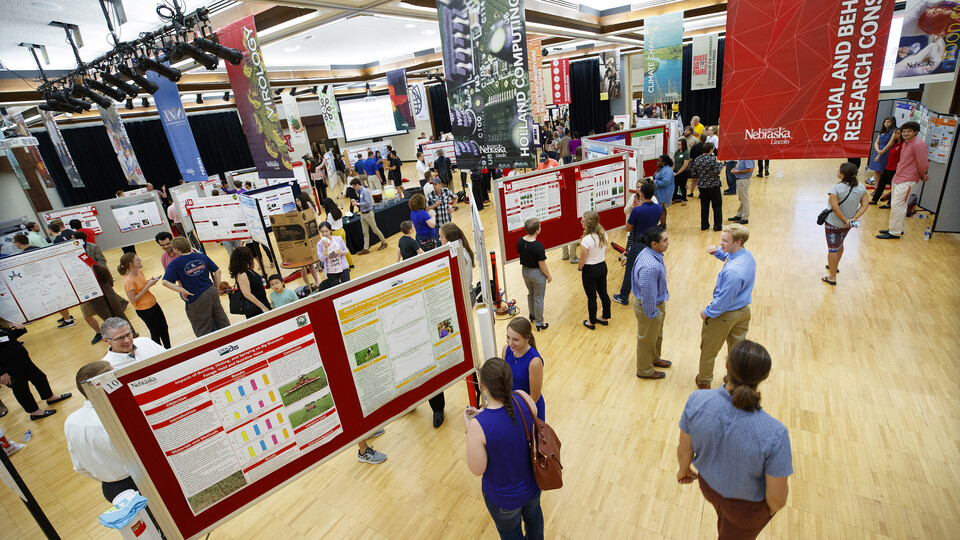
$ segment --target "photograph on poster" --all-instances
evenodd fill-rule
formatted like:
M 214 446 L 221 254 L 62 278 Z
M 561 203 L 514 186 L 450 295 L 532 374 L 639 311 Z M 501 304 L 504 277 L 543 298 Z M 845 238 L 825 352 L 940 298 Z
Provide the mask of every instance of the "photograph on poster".
M 158 206 L 155 201 L 151 200 L 144 201 L 139 200 L 135 202 L 115 204 L 110 206 L 120 231 L 124 233 L 143 228 L 155 226 L 160 226 L 164 224 L 164 219 L 161 215 Z
M 133 382 L 129 386 L 194 515 L 198 514 L 295 459 L 311 448 L 328 442 L 342 431 L 334 398 L 328 385 L 320 352 L 307 315 L 303 314 L 279 322 Z
M 452 321 L 457 317 L 449 259 L 430 262 L 392 278 L 346 294 L 333 301 L 345 347 L 351 358 L 351 367 L 363 415 L 367 416 L 392 399 L 419 386 L 433 376 L 463 361 L 464 349 L 460 332 L 454 331 L 440 338 L 436 329 L 446 322 L 452 330 Z
M 0 272 L 4 277 L 0 286 L 0 317 L 12 322 L 22 323 L 38 319 L 55 312 L 102 296 L 102 290 L 93 272 L 87 256 L 79 240 L 74 240 L 0 260 Z

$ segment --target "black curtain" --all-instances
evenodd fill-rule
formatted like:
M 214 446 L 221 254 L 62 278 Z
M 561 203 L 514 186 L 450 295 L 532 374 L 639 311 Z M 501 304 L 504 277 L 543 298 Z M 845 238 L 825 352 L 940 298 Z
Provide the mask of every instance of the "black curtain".
M 73 188 L 68 180 L 47 131 L 32 132 L 38 138 L 41 155 L 55 182 L 57 190 L 66 207 L 115 197 L 116 190 L 129 189 L 104 127 L 96 126 L 60 129 L 86 188 Z M 208 175 L 220 174 L 226 171 L 247 168 L 254 166 L 238 116 L 235 110 L 215 113 L 189 115 L 188 117 L 200 154 Z M 162 186 L 172 187 L 179 183 L 181 176 L 161 123 L 159 119 L 123 122 L 146 181 L 158 189 Z
M 717 77 L 717 88 L 711 89 L 694 91 L 690 90 L 691 84 L 692 62 L 692 45 L 683 45 L 682 58 L 683 65 L 682 86 L 682 99 L 679 105 L 679 111 L 685 125 L 689 125 L 691 116 L 699 116 L 701 124 L 708 125 L 718 125 L 720 116 L 721 92 L 721 85 L 723 77 L 723 71 L 725 39 L 721 38 L 718 42 Z
M 570 86 L 571 90 L 570 117 L 571 131 L 579 132 L 580 136 L 585 136 L 592 130 L 596 133 L 602 133 L 606 131 L 605 127 L 610 117 L 610 101 L 600 101 L 601 83 L 598 64 L 596 59 L 588 59 L 570 63 Z
M 446 91 L 445 82 L 441 82 L 440 84 L 429 86 L 428 91 L 430 99 L 430 109 L 435 135 L 439 136 L 440 132 L 451 133 L 450 115 Z

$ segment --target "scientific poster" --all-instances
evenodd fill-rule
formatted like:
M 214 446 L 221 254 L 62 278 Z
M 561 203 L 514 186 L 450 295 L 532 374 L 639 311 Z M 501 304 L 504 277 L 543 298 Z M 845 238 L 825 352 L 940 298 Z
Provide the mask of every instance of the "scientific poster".
M 930 125 L 929 160 L 941 163 L 948 162 L 953 143 L 954 138 L 956 134 L 957 122 L 957 118 L 931 118 Z
M 960 3 L 954 0 L 908 0 L 906 13 L 904 14 L 894 70 L 893 83 L 917 85 L 923 83 L 946 82 L 954 80 L 957 72 L 958 40 L 960 42 Z
M 84 228 L 89 228 L 93 230 L 95 234 L 101 234 L 103 231 L 97 218 L 97 209 L 93 206 L 81 206 L 62 210 L 45 212 L 41 215 L 46 226 L 58 219 L 62 221 L 66 225 L 73 219 L 79 219 L 82 223 Z
M 562 181 L 562 173 L 558 172 L 536 175 L 532 177 L 508 182 L 504 184 L 505 212 L 508 231 L 522 229 L 527 219 L 534 218 L 539 219 L 541 223 L 560 217 L 562 213 L 560 192 Z
M 251 238 L 246 219 L 240 204 L 240 196 L 234 194 L 187 199 L 184 203 L 185 210 L 193 222 L 199 240 L 203 242 L 215 242 L 233 240 L 245 240 Z
M 450 263 L 447 258 L 429 263 L 335 299 L 334 306 L 356 386 L 363 415 L 367 416 L 392 399 L 421 385 L 435 375 L 462 362 L 464 358 L 464 345 L 458 323 Z
M 145 186 L 140 188 L 132 189 L 133 190 L 124 191 L 118 196 L 122 197 L 128 197 L 147 193 L 149 191 Z
M 138 200 L 133 202 L 113 204 L 110 207 L 119 228 L 122 233 L 130 232 L 139 229 L 155 226 L 162 226 L 165 222 L 165 218 L 161 216 L 160 209 L 154 200 Z
M 683 11 L 676 12 L 645 19 L 644 38 L 644 75 L 643 79 L 644 95 L 644 104 L 681 101 L 682 66 Z
M 3 278 L 0 282 L 0 316 L 9 321 L 21 323 L 38 319 L 59 311 L 102 296 L 102 290 L 92 270 L 93 261 L 89 257 L 78 239 L 23 253 L 16 256 L 0 259 L 0 274 Z
M 260 202 L 260 210 L 263 216 L 264 227 L 269 229 L 270 225 L 269 216 L 293 212 L 297 210 L 294 194 L 291 184 L 296 185 L 296 181 L 287 181 L 286 183 L 268 187 L 262 191 L 248 192 L 242 195 L 257 198 Z
M 436 142 L 423 145 L 423 152 L 426 163 L 432 167 L 435 161 L 439 156 L 438 151 L 443 149 L 444 156 L 450 159 L 453 165 L 458 164 L 453 141 L 445 141 L 443 142 Z
M 130 389 L 195 516 L 295 459 L 303 453 L 328 442 L 343 431 L 335 401 L 329 386 L 320 352 L 307 315 L 302 314 L 236 340 L 129 384 Z
M 582 217 L 585 212 L 591 211 L 601 212 L 608 209 L 624 206 L 625 180 L 624 170 L 618 164 L 610 164 L 591 168 L 580 168 L 579 173 L 580 177 L 577 183 L 577 217 Z

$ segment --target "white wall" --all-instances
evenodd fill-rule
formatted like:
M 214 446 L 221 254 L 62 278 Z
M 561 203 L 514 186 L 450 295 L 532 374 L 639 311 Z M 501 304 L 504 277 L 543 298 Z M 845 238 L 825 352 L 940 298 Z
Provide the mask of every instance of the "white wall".
M 36 221 L 36 217 L 29 199 L 24 191 L 21 187 L 16 175 L 12 172 L 0 172 L 0 220 L 15 219 L 24 215 L 28 216 L 30 221 Z
M 953 81 L 949 82 L 935 83 L 925 84 L 921 100 L 924 105 L 936 112 L 945 114 L 949 113 L 951 103 L 957 84 L 956 76 Z

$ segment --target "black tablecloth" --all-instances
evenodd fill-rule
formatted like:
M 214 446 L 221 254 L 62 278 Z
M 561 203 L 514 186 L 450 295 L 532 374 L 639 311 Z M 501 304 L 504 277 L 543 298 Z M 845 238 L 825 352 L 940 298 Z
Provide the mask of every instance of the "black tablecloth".
M 399 232 L 401 222 L 410 219 L 409 199 L 394 199 L 373 205 L 377 226 L 384 235 L 389 237 Z M 343 222 L 347 247 L 351 253 L 357 253 L 363 249 L 363 234 L 361 226 L 359 212 L 348 218 L 344 218 Z M 377 247 L 381 240 L 371 229 L 370 234 L 370 246 Z

